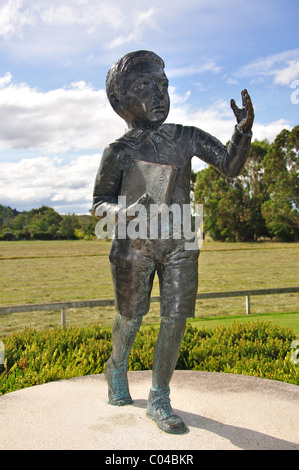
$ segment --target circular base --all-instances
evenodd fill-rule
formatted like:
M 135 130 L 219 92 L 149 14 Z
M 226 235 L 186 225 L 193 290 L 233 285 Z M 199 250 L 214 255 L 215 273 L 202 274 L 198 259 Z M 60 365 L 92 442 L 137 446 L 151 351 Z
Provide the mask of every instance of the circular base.
M 128 372 L 130 390 L 134 404 L 120 407 L 109 405 L 107 397 L 107 385 L 103 374 L 82 377 L 43 384 L 7 394 L 0 397 L 0 449 L 84 449 L 111 450 L 189 450 L 265 449 L 278 450 L 299 449 L 299 408 L 299 386 L 247 376 L 219 373 L 184 371 L 175 371 L 170 386 L 171 391 L 170 395 L 172 408 L 184 421 L 188 427 L 189 433 L 178 435 L 168 434 L 160 430 L 155 423 L 146 416 L 147 400 L 151 383 L 151 371 Z

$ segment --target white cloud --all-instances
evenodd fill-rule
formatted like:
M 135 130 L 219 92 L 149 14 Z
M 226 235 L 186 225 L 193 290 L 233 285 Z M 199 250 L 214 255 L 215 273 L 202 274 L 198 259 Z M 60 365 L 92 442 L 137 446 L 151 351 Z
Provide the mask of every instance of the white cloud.
M 15 163 L 0 163 L 0 199 L 2 204 L 18 208 L 27 208 L 38 207 L 44 204 L 50 205 L 51 207 L 62 206 L 65 208 L 65 212 L 73 212 L 69 209 L 74 206 L 81 206 L 86 214 L 91 207 L 92 199 L 93 186 L 100 159 L 100 154 L 83 155 L 73 160 L 67 164 L 62 164 L 61 159 L 56 157 L 52 158 L 44 156 L 28 159 L 25 158 Z
M 263 124 L 257 123 L 259 122 L 254 123 L 253 130 L 253 139 L 262 140 L 266 139 L 270 141 L 271 142 L 273 142 L 276 137 L 283 129 L 287 129 L 290 130 L 292 129 L 287 120 L 283 119 L 279 119 L 279 120 L 272 122 L 268 124 Z
M 229 104 L 223 101 L 217 101 L 207 108 L 201 108 L 194 112 L 190 110 L 188 102 L 184 103 L 179 103 L 179 105 L 174 104 L 171 108 L 168 120 L 168 122 L 175 122 L 198 127 L 218 138 L 218 139 L 225 144 L 230 138 L 233 132 L 236 122 Z
M 274 77 L 274 83 L 281 85 L 289 86 L 291 82 L 299 76 L 299 49 L 294 49 L 255 60 L 240 69 L 236 75 L 242 77 L 253 77 L 253 82 L 259 82 L 261 78 Z
M 284 68 L 279 70 L 272 71 L 275 77 L 275 83 L 283 85 L 290 85 L 290 83 L 298 77 L 299 77 L 299 60 L 292 60 L 287 62 L 288 65 Z
M 0 110 L 2 122 L 0 129 L 0 148 L 23 149 L 42 149 L 51 152 L 88 149 L 99 149 L 104 147 L 110 140 L 123 131 L 125 127 L 120 118 L 112 111 L 104 90 L 97 90 L 83 81 L 72 83 L 70 87 L 43 92 L 31 87 L 24 83 L 14 84 L 11 80 L 11 76 L 8 72 L 0 80 L 1 85 L 0 92 Z
M 217 65 L 214 61 L 210 60 L 207 60 L 207 61 L 201 64 L 195 65 L 189 65 L 189 66 L 172 69 L 168 69 L 167 71 L 167 75 L 169 78 L 178 77 L 190 76 L 204 73 L 206 72 L 219 73 L 221 69 L 221 67 Z
M 169 87 L 169 91 L 170 101 L 172 105 L 172 106 L 176 106 L 181 105 L 184 103 L 186 103 L 191 95 L 191 93 L 192 92 L 188 91 L 183 95 L 177 93 L 176 91 L 176 87 L 170 86 Z
M 23 27 L 27 24 L 34 24 L 34 19 L 33 12 L 30 8 L 24 11 L 21 11 L 23 4 L 23 0 L 7 0 L 0 8 L 0 36 L 2 36 L 6 39 L 14 35 L 18 36 L 22 36 L 22 31 Z
M 45 3 L 41 6 L 39 8 L 41 20 L 47 25 L 53 26 L 76 25 L 84 25 L 88 27 L 88 32 L 93 32 L 95 27 L 105 24 L 114 29 L 118 29 L 121 25 L 125 18 L 125 17 L 120 8 L 108 2 L 96 0 L 90 1 L 86 0 L 84 3 L 80 2 L 58 2 Z
M 227 84 L 232 85 L 240 85 L 240 83 L 238 82 L 239 81 L 233 78 L 227 78 L 226 81 Z
M 12 39 L 16 36 L 23 36 L 23 29 L 25 25 L 32 25 L 31 31 L 26 37 L 26 43 L 18 43 L 14 50 L 13 41 L 10 42 L 12 51 L 16 54 L 21 50 L 23 55 L 33 56 L 58 55 L 71 51 L 74 45 L 81 50 L 89 49 L 92 43 L 98 45 L 107 50 L 113 49 L 131 42 L 141 42 L 144 34 L 153 31 L 161 31 L 155 17 L 161 8 L 150 7 L 150 3 L 141 6 L 138 0 L 133 1 L 127 4 L 120 0 L 113 2 L 106 0 L 57 0 L 38 2 L 34 0 L 1 0 L 6 2 L 0 10 L 0 35 L 7 39 Z
M 10 83 L 11 82 L 12 76 L 10 72 L 6 72 L 6 74 L 2 77 L 0 77 L 0 86 L 1 88 Z
M 37 26 L 40 22 L 47 26 L 52 26 L 63 27 L 67 25 L 84 25 L 88 27 L 87 31 L 92 32 L 95 27 L 105 24 L 114 29 L 120 28 L 125 18 L 120 6 L 113 6 L 111 2 L 99 0 L 86 0 L 82 1 L 74 0 L 66 0 L 62 1 L 54 0 L 50 2 L 37 2 L 33 0 L 3 0 L 4 4 L 0 9 L 0 35 L 7 39 L 15 35 L 22 36 L 22 30 L 25 25 Z M 28 5 L 27 9 L 24 5 Z
M 153 18 L 154 16 L 159 10 L 152 8 L 146 11 L 134 11 L 132 16 L 132 20 L 129 22 L 127 17 L 121 29 L 124 29 L 124 25 L 126 25 L 126 34 L 120 35 L 115 38 L 108 44 L 108 48 L 112 49 L 134 41 L 140 41 L 143 34 L 145 28 L 147 28 L 160 31 L 159 26 Z

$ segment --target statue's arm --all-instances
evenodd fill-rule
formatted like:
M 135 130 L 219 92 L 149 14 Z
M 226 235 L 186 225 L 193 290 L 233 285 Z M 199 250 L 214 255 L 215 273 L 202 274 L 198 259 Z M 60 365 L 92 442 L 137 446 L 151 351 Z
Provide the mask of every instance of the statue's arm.
M 119 210 L 118 201 L 118 196 L 121 184 L 122 172 L 121 164 L 119 156 L 111 144 L 110 146 L 106 147 L 103 153 L 98 171 L 96 177 L 94 187 L 93 196 L 92 215 L 98 218 L 102 218 L 105 213 L 112 216 L 117 216 Z
M 243 107 L 241 109 L 237 107 L 234 100 L 231 100 L 231 106 L 236 117 L 237 121 L 233 135 L 227 146 L 223 145 L 218 139 L 199 129 L 194 128 L 193 135 L 191 140 L 192 144 L 192 151 L 193 155 L 197 156 L 207 163 L 213 166 L 225 176 L 232 178 L 237 176 L 241 173 L 243 169 L 249 154 L 252 135 L 251 129 L 254 117 L 254 113 L 251 100 L 246 90 L 242 90 Z

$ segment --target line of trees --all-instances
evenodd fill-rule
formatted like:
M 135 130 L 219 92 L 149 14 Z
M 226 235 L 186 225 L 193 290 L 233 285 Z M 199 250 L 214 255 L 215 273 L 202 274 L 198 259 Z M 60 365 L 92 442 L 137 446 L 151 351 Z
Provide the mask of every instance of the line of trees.
M 27 212 L 20 212 L 5 206 L 0 205 L 0 240 L 20 240 L 41 239 L 45 240 L 64 239 L 90 239 L 94 237 L 96 220 L 89 216 L 78 216 L 74 214 L 61 216 L 52 208 L 44 205 L 37 209 L 33 209 Z
M 194 192 L 195 202 L 204 204 L 204 230 L 212 239 L 222 241 L 253 241 L 267 239 L 272 239 L 289 242 L 299 240 L 299 126 L 295 126 L 291 131 L 283 130 L 271 145 L 267 140 L 259 141 L 255 140 L 252 144 L 249 158 L 241 176 L 232 180 L 226 178 L 213 168 L 209 167 L 197 173 Z

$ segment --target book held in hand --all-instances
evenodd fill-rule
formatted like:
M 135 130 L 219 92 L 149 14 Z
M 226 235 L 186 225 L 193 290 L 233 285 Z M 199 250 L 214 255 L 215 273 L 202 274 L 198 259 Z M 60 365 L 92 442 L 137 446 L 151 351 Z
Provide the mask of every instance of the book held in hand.
M 137 201 L 142 195 L 147 194 L 151 196 L 152 200 L 152 204 L 165 204 L 169 205 L 172 191 L 177 172 L 177 168 L 171 165 L 167 165 L 132 159 L 128 159 L 124 167 L 121 191 L 121 196 L 126 196 L 126 205 L 127 207 Z

